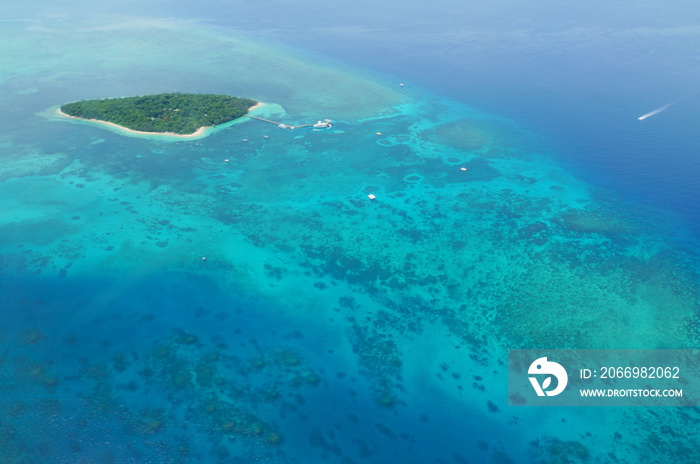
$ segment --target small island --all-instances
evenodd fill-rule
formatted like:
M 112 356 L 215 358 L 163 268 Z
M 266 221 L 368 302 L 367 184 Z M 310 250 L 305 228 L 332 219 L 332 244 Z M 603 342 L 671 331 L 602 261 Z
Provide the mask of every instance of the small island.
M 164 93 L 153 95 L 80 101 L 62 105 L 59 110 L 60 114 L 71 117 L 113 124 L 137 133 L 188 136 L 194 136 L 202 134 L 205 128 L 220 125 L 246 115 L 252 109 L 260 104 L 255 100 L 230 96 L 210 94 Z

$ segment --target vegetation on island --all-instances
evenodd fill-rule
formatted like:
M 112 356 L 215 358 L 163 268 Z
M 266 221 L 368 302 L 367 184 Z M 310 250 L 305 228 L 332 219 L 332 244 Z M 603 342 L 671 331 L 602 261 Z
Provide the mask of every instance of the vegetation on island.
M 129 129 L 146 132 L 160 133 L 191 134 L 195 132 L 201 127 L 215 126 L 238 118 L 246 114 L 249 108 L 257 104 L 255 100 L 222 95 L 207 94 L 164 93 L 155 95 L 80 101 L 62 105 L 60 109 L 65 114 L 76 117 L 110 122 Z

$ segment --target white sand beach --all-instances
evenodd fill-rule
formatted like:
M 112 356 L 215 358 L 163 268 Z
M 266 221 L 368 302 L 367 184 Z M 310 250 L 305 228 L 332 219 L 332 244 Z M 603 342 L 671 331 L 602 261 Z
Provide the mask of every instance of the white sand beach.
M 126 135 L 145 136 L 160 136 L 177 139 L 197 139 L 205 137 L 211 133 L 210 129 L 214 129 L 216 127 L 223 126 L 223 124 L 218 126 L 203 126 L 199 128 L 194 132 L 190 134 L 180 134 L 169 132 L 149 132 L 130 129 L 112 122 L 95 119 L 87 119 L 69 115 L 63 112 L 60 106 L 56 108 L 55 114 L 63 118 L 67 118 L 104 125 Z M 248 112 L 264 107 L 264 103 L 258 102 L 257 104 L 249 108 Z M 226 125 L 233 121 L 229 121 Z M 243 117 L 236 119 L 242 119 Z

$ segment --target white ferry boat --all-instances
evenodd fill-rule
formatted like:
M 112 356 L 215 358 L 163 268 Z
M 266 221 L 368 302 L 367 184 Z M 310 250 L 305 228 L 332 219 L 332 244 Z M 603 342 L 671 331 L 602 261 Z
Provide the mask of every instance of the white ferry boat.
M 318 129 L 323 128 L 332 128 L 332 122 L 330 119 L 326 119 L 323 121 L 318 121 L 315 125 L 314 123 L 313 127 Z

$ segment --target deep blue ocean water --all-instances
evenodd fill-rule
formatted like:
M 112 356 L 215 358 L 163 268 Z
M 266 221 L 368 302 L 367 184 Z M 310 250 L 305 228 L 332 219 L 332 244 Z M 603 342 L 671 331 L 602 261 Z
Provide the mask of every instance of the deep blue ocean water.
M 700 135 L 694 127 L 697 119 L 698 63 L 693 51 L 697 43 L 698 14 L 693 2 L 678 2 L 669 10 L 657 2 L 588 2 L 579 5 L 572 2 L 547 1 L 532 5 L 521 5 L 508 1 L 495 2 L 487 7 L 447 1 L 438 5 L 415 3 L 377 6 L 374 1 L 329 9 L 322 1 L 314 14 L 295 14 L 296 5 L 279 1 L 261 16 L 255 6 L 212 20 L 219 24 L 240 28 L 260 36 L 281 39 L 325 55 L 388 74 L 397 80 L 408 79 L 444 95 L 514 120 L 542 136 L 561 160 L 580 171 L 587 180 L 630 196 L 634 200 L 678 213 L 694 233 L 698 233 L 697 182 L 692 174 L 698 171 L 697 149 Z M 636 118 L 656 108 L 689 96 L 663 117 L 639 123 Z
M 698 348 L 698 148 L 700 16 L 694 2 L 615 2 L 542 2 L 536 6 L 508 2 L 470 3 L 272 2 L 247 4 L 128 2 L 105 6 L 76 2 L 9 7 L 1 26 L 0 91 L 6 110 L 0 117 L 0 392 L 0 461 L 11 463 L 131 462 L 136 463 L 477 463 L 698 462 L 697 408 L 532 408 L 507 406 L 508 348 Z M 332 117 L 332 130 L 285 130 L 257 121 L 240 122 L 198 140 L 140 138 L 56 117 L 54 108 L 66 101 L 173 91 L 227 93 L 263 100 L 260 116 L 295 125 Z M 664 111 L 641 121 L 637 117 L 684 98 Z

